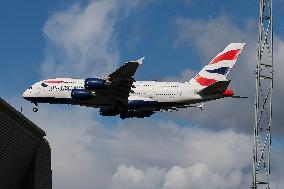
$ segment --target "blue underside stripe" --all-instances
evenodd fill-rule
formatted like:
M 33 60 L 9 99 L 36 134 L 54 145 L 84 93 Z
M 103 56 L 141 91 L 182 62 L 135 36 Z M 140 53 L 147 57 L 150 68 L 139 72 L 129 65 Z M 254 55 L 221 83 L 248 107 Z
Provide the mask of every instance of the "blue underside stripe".
M 63 98 L 45 97 L 24 97 L 25 99 L 34 103 L 41 103 L 60 104 L 71 104 L 75 105 L 79 104 L 83 105 L 86 104 L 82 101 L 76 101 L 70 98 Z M 163 102 L 153 101 L 135 100 L 130 100 L 128 103 L 129 108 L 133 108 L 148 107 L 167 107 L 175 105 L 177 105 L 177 103 L 173 102 Z M 88 105 L 90 105 L 89 103 Z
M 159 102 L 155 101 L 151 101 L 137 100 L 130 100 L 128 103 L 128 104 L 130 107 L 134 107 L 149 106 L 153 106 L 159 104 Z

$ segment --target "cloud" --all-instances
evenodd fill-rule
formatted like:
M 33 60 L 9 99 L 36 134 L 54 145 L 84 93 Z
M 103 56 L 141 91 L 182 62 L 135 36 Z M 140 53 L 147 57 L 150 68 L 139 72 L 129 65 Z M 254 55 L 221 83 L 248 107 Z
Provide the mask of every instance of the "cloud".
M 144 171 L 140 169 L 138 169 L 132 166 L 128 167 L 124 165 L 120 165 L 119 167 L 118 165 L 117 171 L 113 176 L 111 181 L 112 185 L 112 188 L 119 189 L 119 188 L 124 189 L 130 189 L 137 188 L 135 189 L 141 188 L 141 189 L 145 188 L 150 189 L 154 189 L 161 188 L 161 184 L 163 181 L 165 174 L 165 169 L 161 169 L 157 167 L 154 167 L 148 168 Z
M 146 188 L 149 189 L 155 189 L 159 188 L 164 189 L 184 189 L 189 188 L 202 189 L 206 189 L 210 184 L 210 188 L 215 189 L 219 189 L 240 188 L 246 180 L 245 181 L 247 175 L 243 175 L 242 171 L 233 171 L 227 175 L 210 171 L 206 165 L 201 163 L 198 163 L 191 166 L 187 167 L 174 166 L 168 170 L 162 169 L 157 168 L 159 167 L 148 168 L 144 171 L 140 169 L 133 167 L 128 167 L 124 165 L 119 166 L 117 170 L 112 179 L 113 185 L 115 189 L 123 188 L 140 189 Z
M 250 164 L 250 156 L 246 155 L 251 152 L 250 142 L 250 136 L 229 130 L 221 131 L 217 133 L 202 129 L 188 127 L 182 128 L 173 122 L 148 120 L 134 121 L 136 120 L 121 121 L 117 124 L 105 126 L 99 117 L 94 116 L 91 110 L 69 107 L 65 109 L 59 108 L 45 108 L 36 114 L 32 114 L 32 119 L 42 127 L 47 133 L 47 138 L 50 142 L 52 149 L 52 158 L 53 168 L 54 188 L 101 188 L 112 189 L 125 188 L 138 189 L 147 188 L 152 189 L 184 188 L 190 186 L 197 186 L 201 180 L 198 176 L 208 178 L 207 182 L 213 186 L 219 187 L 216 182 L 225 183 L 226 180 L 236 187 L 240 186 L 247 179 L 244 175 L 247 171 L 243 172 Z M 200 184 L 200 189 L 204 186 Z M 61 115 L 56 117 L 53 115 Z
M 114 69 L 118 62 L 119 54 L 116 44 L 116 35 L 114 28 L 118 18 L 118 13 L 121 7 L 119 5 L 116 0 L 107 0 L 103 1 L 91 1 L 85 5 L 86 4 L 75 3 L 66 10 L 53 13 L 45 25 L 43 29 L 47 44 L 45 51 L 45 59 L 41 65 L 42 75 L 44 77 L 59 77 L 70 76 L 74 77 L 98 75 L 102 75 L 108 73 Z
M 134 182 L 132 183 L 137 183 L 141 182 L 142 179 L 144 175 L 143 171 L 135 169 L 134 167 L 129 167 L 129 168 L 124 165 L 120 165 L 118 168 L 117 172 L 114 174 L 113 179 L 116 180 L 123 180 L 127 182 L 125 183 Z
M 43 30 L 47 45 L 44 52 L 45 59 L 41 64 L 41 74 L 43 78 L 58 77 L 82 77 L 103 76 L 112 72 L 117 68 L 119 59 L 119 51 L 117 45 L 117 38 L 118 34 L 116 27 L 120 20 L 126 17 L 134 9 L 139 6 L 144 6 L 156 0 L 150 0 L 145 2 L 140 0 L 125 0 L 121 1 L 115 0 L 90 0 L 86 3 L 76 2 L 65 10 L 57 11 L 52 14 L 44 26 Z
M 168 172 L 165 177 L 166 178 L 162 189 L 170 189 L 174 188 L 179 189 L 193 188 L 198 189 L 206 189 L 210 184 L 210 188 L 214 189 L 231 188 L 240 188 L 242 185 L 242 181 L 243 177 L 242 172 L 238 171 L 232 171 L 229 175 L 225 175 L 213 172 L 208 169 L 206 165 L 199 163 L 190 167 L 184 168 L 177 166 L 171 168 Z
M 203 189 L 208 188 L 209 184 L 211 189 L 227 189 L 240 188 L 245 187 L 244 183 L 247 183 L 247 175 L 243 175 L 242 171 L 233 171 L 227 175 L 221 173 L 211 172 L 205 164 L 199 163 L 194 164 L 194 165 L 186 167 L 174 166 L 168 170 L 156 168 L 149 168 L 144 171 L 133 167 L 127 167 L 124 165 L 119 166 L 117 171 L 114 176 L 112 181 L 116 189 L 123 188 L 131 188 L 140 189 L 144 188 L 155 189 L 159 188 L 164 189 L 184 189 L 188 188 Z M 136 181 L 133 179 L 137 179 Z
M 180 81 L 184 82 L 189 81 L 189 78 L 191 78 L 195 76 L 196 74 L 196 70 L 188 69 L 184 69 L 186 70 L 183 70 L 181 74 L 176 76 L 174 76 L 163 78 L 163 81 Z

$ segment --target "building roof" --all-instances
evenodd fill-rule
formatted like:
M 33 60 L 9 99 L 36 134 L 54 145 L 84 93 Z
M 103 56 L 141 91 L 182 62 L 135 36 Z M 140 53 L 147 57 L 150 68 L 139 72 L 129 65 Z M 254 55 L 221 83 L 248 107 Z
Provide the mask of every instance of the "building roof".
M 35 135 L 41 138 L 45 137 L 46 135 L 45 131 L 44 131 L 33 123 L 33 122 L 26 118 L 23 114 L 18 111 L 4 100 L 0 97 L 0 111 L 4 112 L 6 114 L 10 117 L 14 117 L 12 118 L 20 125 Z

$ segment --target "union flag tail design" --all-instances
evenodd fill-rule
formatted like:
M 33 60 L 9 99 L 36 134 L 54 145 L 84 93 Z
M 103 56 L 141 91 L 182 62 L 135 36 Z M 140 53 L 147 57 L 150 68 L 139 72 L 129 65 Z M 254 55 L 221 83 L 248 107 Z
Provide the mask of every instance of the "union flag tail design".
M 192 79 L 191 78 L 190 83 L 200 87 L 200 88 L 204 88 L 209 86 L 218 81 L 227 81 L 227 76 L 231 69 L 232 69 L 236 62 L 238 57 L 242 51 L 245 45 L 245 43 L 231 43 L 220 53 L 207 65 Z

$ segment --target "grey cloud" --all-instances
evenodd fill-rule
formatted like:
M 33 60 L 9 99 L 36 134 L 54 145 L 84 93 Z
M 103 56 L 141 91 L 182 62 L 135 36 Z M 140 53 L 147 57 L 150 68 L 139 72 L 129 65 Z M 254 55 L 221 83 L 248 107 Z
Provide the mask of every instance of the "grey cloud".
M 256 23 L 249 19 L 243 27 L 237 26 L 226 16 L 221 16 L 214 19 L 208 20 L 196 20 L 179 18 L 176 22 L 178 30 L 178 35 L 177 40 L 175 43 L 179 45 L 189 45 L 197 49 L 203 61 L 201 67 L 206 64 L 230 42 L 246 42 L 247 44 L 235 67 L 230 73 L 229 77 L 232 81 L 231 86 L 238 95 L 250 97 L 247 99 L 227 99 L 206 103 L 205 107 L 205 111 L 201 112 L 196 110 L 183 110 L 180 118 L 184 118 L 212 129 L 221 128 L 232 128 L 241 131 L 251 133 L 253 128 L 254 114 L 254 104 L 255 82 L 254 69 L 255 71 L 256 58 L 257 38 Z M 283 74 L 283 65 L 281 61 L 283 58 L 281 53 L 284 49 L 282 45 L 283 43 L 279 38 L 275 38 L 275 65 L 276 69 L 275 74 L 274 109 L 274 120 L 275 130 L 283 132 L 281 116 L 280 113 L 284 104 L 280 96 L 284 96 L 283 84 L 282 80 Z M 180 116 L 179 112 L 176 116 Z
M 182 128 L 170 121 L 139 120 L 121 121 L 118 124 L 105 126 L 100 119 L 92 113 L 92 110 L 87 110 L 83 108 L 66 107 L 66 109 L 55 107 L 42 109 L 37 115 L 33 114 L 30 115 L 32 119 L 47 131 L 47 135 L 53 150 L 52 156 L 53 162 L 54 184 L 54 188 L 107 188 L 111 189 L 126 188 L 139 189 L 144 187 L 151 188 L 182 188 L 190 186 L 196 186 L 201 180 L 194 176 L 201 174 L 201 177 L 208 177 L 208 184 L 216 184 L 217 181 L 222 183 L 229 179 L 235 187 L 239 186 L 246 178 L 243 172 L 250 164 L 250 160 L 248 155 L 251 151 L 250 144 L 250 136 L 229 130 L 220 131 L 215 133 L 205 129 L 189 128 Z M 180 180 L 186 178 L 190 178 L 178 184 L 174 179 Z M 205 187 L 200 184 L 200 188 Z
M 47 106 L 42 108 L 40 112 L 27 114 L 30 118 L 47 132 L 47 138 L 50 142 L 52 150 L 53 183 L 55 188 L 69 189 L 76 188 L 94 189 L 98 188 L 115 189 L 125 188 L 138 189 L 147 188 L 176 189 L 191 188 L 202 189 L 208 186 L 214 189 L 246 188 L 250 186 L 251 172 L 251 155 L 252 136 L 231 130 L 225 130 L 211 131 L 205 128 L 193 127 L 189 125 L 182 127 L 171 121 L 144 119 L 129 120 L 107 125 L 92 109 L 88 109 L 69 106 L 62 107 L 58 106 Z M 282 163 L 283 151 L 281 147 L 273 149 L 272 156 L 273 165 L 272 170 L 273 189 L 280 189 L 283 182 L 282 172 L 283 168 Z

